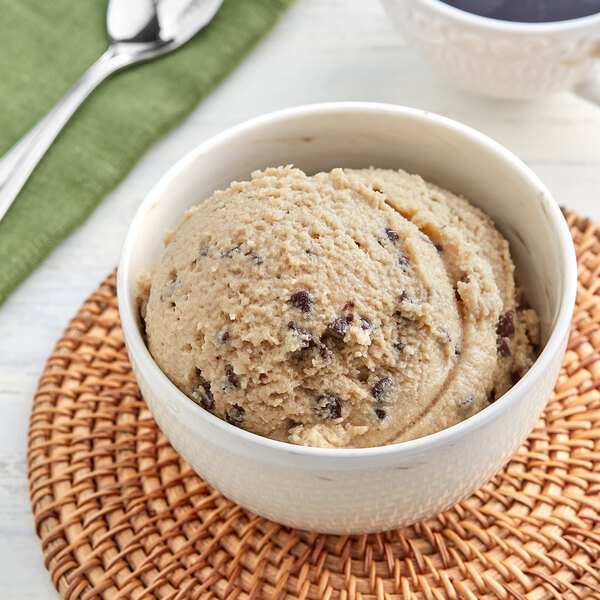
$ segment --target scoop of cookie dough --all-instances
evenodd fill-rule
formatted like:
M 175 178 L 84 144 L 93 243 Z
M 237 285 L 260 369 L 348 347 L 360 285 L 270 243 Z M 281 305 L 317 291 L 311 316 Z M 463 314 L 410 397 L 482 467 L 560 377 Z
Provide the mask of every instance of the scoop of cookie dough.
M 427 435 L 462 421 L 502 395 L 532 365 L 538 334 L 537 315 L 519 306 L 508 245 L 490 219 L 464 199 L 402 171 L 337 169 L 312 176 L 287 166 L 254 173 L 250 182 L 236 182 L 187 212 L 177 230 L 166 235 L 164 253 L 151 272 L 139 277 L 139 302 L 151 354 L 171 381 L 202 407 L 234 425 L 277 440 L 322 447 L 362 447 L 384 445 Z

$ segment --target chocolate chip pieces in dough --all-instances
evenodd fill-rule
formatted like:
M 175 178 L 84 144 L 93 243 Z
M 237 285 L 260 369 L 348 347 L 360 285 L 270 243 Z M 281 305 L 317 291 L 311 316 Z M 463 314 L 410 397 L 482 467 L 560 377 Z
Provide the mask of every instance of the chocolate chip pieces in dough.
M 187 395 L 205 409 L 232 424 L 273 439 L 312 446 L 345 448 L 385 445 L 424 436 L 456 424 L 487 406 L 508 390 L 532 364 L 538 337 L 538 315 L 520 304 L 509 247 L 490 219 L 466 200 L 402 171 L 337 169 L 309 177 L 297 168 L 281 167 L 253 173 L 251 182 L 237 182 L 188 211 L 177 229 L 166 236 L 164 253 L 151 272 L 139 275 L 139 300 L 150 352 L 164 373 Z

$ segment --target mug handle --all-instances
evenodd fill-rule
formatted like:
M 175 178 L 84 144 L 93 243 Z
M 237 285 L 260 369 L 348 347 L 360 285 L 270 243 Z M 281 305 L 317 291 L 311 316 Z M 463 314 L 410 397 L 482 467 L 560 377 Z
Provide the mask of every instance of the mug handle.
M 580 84 L 573 89 L 574 93 L 581 98 L 596 104 L 600 106 L 600 79 L 591 79 L 593 80 L 586 81 Z

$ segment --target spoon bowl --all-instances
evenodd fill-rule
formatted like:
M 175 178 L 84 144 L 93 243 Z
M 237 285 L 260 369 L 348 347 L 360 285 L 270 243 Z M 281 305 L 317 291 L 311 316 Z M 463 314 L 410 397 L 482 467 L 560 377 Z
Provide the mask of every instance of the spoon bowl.
M 175 49 L 188 41 L 201 29 L 211 21 L 222 4 L 222 0 L 110 0 L 107 11 L 106 25 L 111 47 L 117 54 L 136 53 L 148 53 L 147 59 Z
M 22 138 L 0 160 L 0 219 L 2 218 L 45 153 L 74 113 L 87 97 L 103 80 L 116 71 L 136 63 L 148 60 L 176 49 L 185 43 L 210 22 L 222 4 L 223 0 L 109 0 L 106 23 L 109 40 L 109 47 L 86 71 L 58 103 Z

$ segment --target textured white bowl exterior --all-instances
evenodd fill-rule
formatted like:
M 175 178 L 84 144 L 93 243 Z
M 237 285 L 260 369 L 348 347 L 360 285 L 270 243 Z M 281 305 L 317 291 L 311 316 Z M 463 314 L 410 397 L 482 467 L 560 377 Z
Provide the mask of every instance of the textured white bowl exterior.
M 573 88 L 584 82 L 600 76 L 600 14 L 556 23 L 518 23 L 489 19 L 456 9 L 438 0 L 381 0 L 394 24 L 400 29 L 407 41 L 420 51 L 422 55 L 451 79 L 468 88 L 487 95 L 512 98 L 528 98 Z
M 576 291 L 576 266 L 570 233 L 555 201 L 537 177 L 516 157 L 487 137 L 459 123 L 423 111 L 388 105 L 361 103 L 336 103 L 296 108 L 261 117 L 219 134 L 186 156 L 163 177 L 140 206 L 126 237 L 118 272 L 119 308 L 130 358 L 143 395 L 163 432 L 196 472 L 233 501 L 258 514 L 290 526 L 330 533 L 374 532 L 409 524 L 453 505 L 477 489 L 506 463 L 525 439 L 541 413 L 555 383 L 565 349 Z M 292 163 L 311 173 L 339 166 L 403 168 L 466 196 L 492 216 L 510 242 L 521 280 L 541 317 L 546 346 L 533 367 L 516 386 L 489 408 L 452 428 L 421 439 L 385 447 L 351 450 L 305 448 L 262 438 L 221 421 L 191 401 L 172 384 L 153 361 L 141 337 L 135 297 L 135 279 L 142 268 L 150 268 L 160 253 L 165 228 L 175 228 L 185 210 L 237 179 L 247 179 L 253 169 Z

